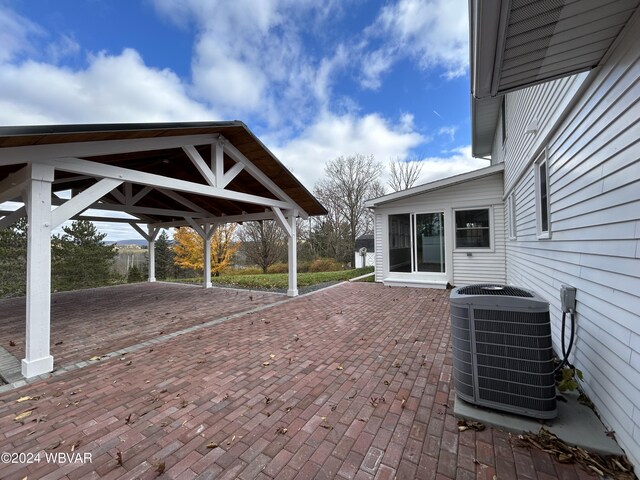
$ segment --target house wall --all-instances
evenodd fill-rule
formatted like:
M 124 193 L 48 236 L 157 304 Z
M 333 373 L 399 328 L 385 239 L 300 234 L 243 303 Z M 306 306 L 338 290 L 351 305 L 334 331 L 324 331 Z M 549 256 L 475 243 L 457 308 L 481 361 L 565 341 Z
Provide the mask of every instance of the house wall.
M 585 373 L 584 389 L 594 403 L 605 425 L 616 432 L 615 436 L 636 467 L 640 466 L 640 111 L 640 36 L 627 34 L 618 45 L 606 63 L 585 80 L 584 75 L 552 82 L 507 95 L 507 141 L 503 150 L 500 137 L 494 143 L 494 156 L 505 163 L 505 194 L 514 193 L 517 236 L 506 243 L 507 279 L 509 283 L 534 289 L 550 302 L 554 341 L 559 352 L 561 317 L 559 291 L 562 283 L 577 287 L 577 337 L 571 361 Z M 550 214 L 551 239 L 538 239 L 536 228 L 536 197 L 533 161 L 537 156 L 538 145 L 546 148 L 549 168 Z M 535 117 L 552 119 L 536 134 L 524 134 L 524 127 Z M 630 31 L 638 31 L 640 25 L 637 19 Z M 553 119 L 561 119 L 565 119 L 554 127 Z M 553 126 L 547 133 L 547 124 Z
M 387 203 L 375 209 L 375 253 L 376 281 L 382 282 L 399 276 L 389 272 L 388 215 L 402 213 L 419 213 L 443 211 L 445 216 L 445 230 L 446 234 L 445 249 L 447 281 L 457 286 L 481 282 L 502 283 L 506 282 L 505 257 L 505 238 L 504 207 L 502 199 L 502 188 L 503 182 L 502 171 L 489 176 Z M 454 236 L 453 211 L 461 207 L 467 209 L 476 207 L 490 207 L 492 214 L 492 251 L 471 251 L 471 257 L 467 254 L 469 250 L 454 250 Z M 420 274 L 405 274 L 417 278 Z

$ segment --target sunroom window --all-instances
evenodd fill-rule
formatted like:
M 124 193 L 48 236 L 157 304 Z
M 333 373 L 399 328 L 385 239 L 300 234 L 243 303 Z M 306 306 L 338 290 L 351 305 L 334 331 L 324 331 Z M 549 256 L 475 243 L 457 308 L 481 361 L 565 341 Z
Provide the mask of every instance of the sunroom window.
M 457 249 L 480 248 L 491 248 L 490 237 L 490 211 L 487 207 L 483 209 L 463 210 L 459 210 L 455 212 L 455 244 Z

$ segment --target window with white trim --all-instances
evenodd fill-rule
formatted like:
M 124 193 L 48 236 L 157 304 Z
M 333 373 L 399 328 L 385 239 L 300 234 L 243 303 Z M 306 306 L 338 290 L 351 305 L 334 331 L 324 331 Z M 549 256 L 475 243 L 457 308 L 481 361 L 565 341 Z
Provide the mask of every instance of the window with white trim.
M 491 235 L 490 208 L 479 208 L 481 209 L 459 210 L 455 210 L 455 245 L 456 249 L 491 249 Z
M 539 239 L 550 238 L 550 224 L 549 201 L 549 178 L 548 163 L 545 151 L 543 151 L 535 163 L 536 202 L 537 235 Z
M 508 215 L 508 223 L 509 239 L 514 241 L 517 237 L 517 227 L 516 208 L 516 204 L 515 193 L 511 193 L 508 197 L 507 201 Z

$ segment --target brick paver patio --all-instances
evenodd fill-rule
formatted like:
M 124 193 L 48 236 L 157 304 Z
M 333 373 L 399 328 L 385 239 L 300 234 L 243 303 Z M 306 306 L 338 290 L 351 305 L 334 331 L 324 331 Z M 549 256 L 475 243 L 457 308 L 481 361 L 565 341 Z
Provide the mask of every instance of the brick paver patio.
M 448 323 L 448 292 L 423 289 L 386 288 L 378 284 L 344 284 L 187 334 L 122 358 L 112 358 L 0 395 L 0 452 L 91 452 L 91 463 L 58 464 L 46 463 L 0 465 L 1 479 L 163 478 L 286 479 L 338 478 L 343 479 L 494 479 L 569 479 L 592 478 L 578 467 L 559 463 L 543 452 L 521 448 L 507 433 L 491 429 L 459 432 L 452 412 L 451 369 Z M 202 314 L 202 304 L 194 296 L 192 308 L 175 313 L 185 316 Z M 32 413 L 20 422 L 14 417 L 31 408 Z M 84 321 L 90 324 L 95 313 L 86 313 Z M 141 323 L 153 321 L 141 312 Z M 17 403 L 22 396 L 40 397 Z M 172 308 L 171 301 L 159 310 Z
M 195 285 L 160 283 L 139 283 L 133 284 L 68 292 L 57 293 L 52 296 L 51 349 L 57 367 L 63 366 L 121 349 L 145 340 L 249 309 L 283 300 L 283 295 L 261 292 L 214 288 L 205 290 Z M 18 359 L 24 359 L 25 314 L 25 298 L 0 300 L 0 344 Z

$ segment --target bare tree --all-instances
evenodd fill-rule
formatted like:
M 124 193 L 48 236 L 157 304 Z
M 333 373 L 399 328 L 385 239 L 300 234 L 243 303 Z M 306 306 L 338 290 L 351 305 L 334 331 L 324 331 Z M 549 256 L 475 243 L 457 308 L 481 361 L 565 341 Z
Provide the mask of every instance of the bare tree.
M 347 227 L 348 234 L 349 259 L 354 260 L 355 250 L 355 240 L 359 235 L 372 231 L 372 214 L 364 205 L 365 201 L 383 194 L 383 188 L 379 180 L 383 167 L 380 163 L 375 161 L 374 157 L 357 154 L 349 157 L 340 157 L 328 162 L 325 168 L 326 178 L 320 181 L 317 185 L 314 192 L 318 198 L 328 210 L 333 210 L 328 216 L 338 229 L 339 234 L 341 224 Z
M 388 185 L 395 191 L 405 190 L 412 187 L 419 177 L 422 170 L 423 165 L 416 160 L 409 160 L 403 161 L 397 158 L 389 162 L 390 174 L 390 178 Z
M 287 245 L 284 232 L 274 221 L 268 220 L 257 222 L 245 222 L 239 234 L 242 244 L 241 248 L 249 261 L 257 265 L 262 269 L 263 273 L 267 273 L 268 267 L 282 260 L 286 257 Z

